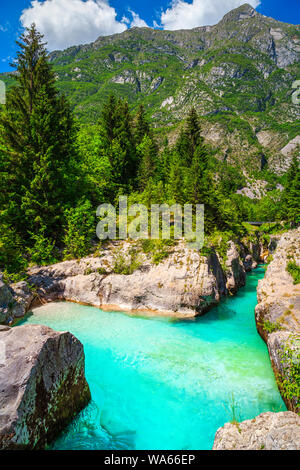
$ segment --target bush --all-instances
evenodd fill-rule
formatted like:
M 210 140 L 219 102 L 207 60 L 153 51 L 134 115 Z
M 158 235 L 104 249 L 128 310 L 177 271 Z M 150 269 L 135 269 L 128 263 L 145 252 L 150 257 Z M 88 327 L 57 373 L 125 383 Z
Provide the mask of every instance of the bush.
M 279 377 L 279 384 L 283 397 L 289 400 L 296 401 L 295 411 L 299 411 L 300 405 L 300 360 L 299 345 L 299 341 L 294 337 L 289 337 L 289 344 L 285 346 L 285 347 L 281 353 L 281 362 L 283 366 L 283 375 Z
M 289 274 L 293 277 L 294 283 L 296 285 L 300 283 L 300 268 L 296 263 L 294 260 L 289 262 L 286 269 Z
M 170 252 L 170 247 L 174 246 L 176 241 L 172 240 L 155 240 L 145 239 L 147 240 L 142 240 L 142 249 L 145 254 L 152 254 L 152 261 L 156 264 L 158 264 L 169 256 Z
M 273 323 L 267 320 L 266 319 L 261 325 L 263 329 L 267 332 L 271 334 L 272 333 L 276 331 L 278 331 L 282 329 L 282 328 L 279 322 Z
M 28 262 L 24 254 L 25 251 L 22 245 L 21 239 L 13 229 L 3 225 L 0 225 L 0 269 L 3 270 L 6 275 L 7 279 L 14 275 L 13 282 L 20 279 L 15 278 L 15 274 L 16 275 L 23 272 L 27 269 Z
M 64 239 L 63 239 L 65 246 L 64 255 L 65 259 L 80 258 L 89 254 L 91 250 L 91 244 L 92 238 L 95 232 L 95 215 L 89 200 L 82 202 L 75 208 L 67 209 L 65 212 L 66 223 Z
M 114 273 L 119 274 L 126 275 L 130 275 L 140 267 L 141 263 L 139 259 L 138 253 L 136 249 L 133 248 L 129 250 L 129 256 L 124 256 L 126 255 L 121 252 L 121 250 L 117 250 L 114 254 L 114 264 L 113 269 Z
M 31 262 L 34 264 L 41 265 L 53 264 L 58 261 L 55 255 L 56 251 L 55 246 L 53 241 L 45 236 L 45 231 L 46 227 L 42 227 L 37 234 L 32 234 L 32 239 L 34 242 L 33 248 L 28 248 L 28 252 L 30 257 Z

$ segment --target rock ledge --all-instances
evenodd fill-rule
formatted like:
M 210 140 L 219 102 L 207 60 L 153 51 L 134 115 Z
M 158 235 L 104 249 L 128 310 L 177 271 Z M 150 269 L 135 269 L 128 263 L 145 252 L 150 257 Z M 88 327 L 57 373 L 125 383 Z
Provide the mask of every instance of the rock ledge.
M 217 431 L 214 443 L 213 450 L 300 450 L 300 417 L 296 414 L 292 412 L 284 412 L 276 413 L 268 412 L 260 415 L 252 420 L 247 420 L 241 423 L 233 424 L 228 423 Z

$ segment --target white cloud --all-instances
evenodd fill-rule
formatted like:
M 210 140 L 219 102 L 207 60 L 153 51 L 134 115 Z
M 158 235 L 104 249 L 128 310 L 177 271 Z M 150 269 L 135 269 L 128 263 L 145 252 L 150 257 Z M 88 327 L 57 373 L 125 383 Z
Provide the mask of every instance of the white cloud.
M 125 15 L 123 16 L 121 21 L 123 22 L 121 23 L 125 23 L 129 25 L 130 25 L 130 21 Z
M 32 0 L 31 6 L 23 11 L 20 19 L 23 26 L 28 27 L 34 22 L 37 28 L 45 37 L 50 51 L 57 49 L 64 49 L 71 46 L 95 41 L 98 37 L 122 32 L 128 28 L 124 21 L 119 22 L 116 18 L 117 14 L 114 8 L 109 5 L 108 1 L 104 0 L 44 0 L 43 2 L 36 0 Z
M 129 9 L 130 14 L 131 12 L 132 17 L 132 21 L 130 26 L 133 27 L 148 27 L 147 23 L 142 19 L 140 18 L 138 14 L 133 11 Z
M 190 29 L 196 27 L 215 24 L 219 22 L 226 13 L 246 3 L 246 0 L 195 0 L 190 4 L 182 0 L 173 0 L 171 7 L 161 14 L 161 23 L 164 29 L 170 30 L 185 29 Z M 260 4 L 260 0 L 250 0 L 247 2 L 255 8 Z

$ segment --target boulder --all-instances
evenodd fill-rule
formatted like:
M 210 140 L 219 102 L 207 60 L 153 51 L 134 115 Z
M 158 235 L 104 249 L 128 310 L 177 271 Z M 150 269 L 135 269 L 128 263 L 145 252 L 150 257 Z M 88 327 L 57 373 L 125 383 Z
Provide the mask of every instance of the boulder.
M 300 349 L 300 336 L 284 330 L 274 332 L 268 335 L 267 344 L 270 357 L 273 369 L 279 385 L 279 389 L 281 389 L 282 380 L 286 380 L 291 383 L 291 377 L 294 377 L 295 371 L 295 364 L 299 369 Z M 300 408 L 300 398 L 299 394 L 289 397 L 285 394 L 283 394 L 283 398 L 289 410 L 299 412 Z M 294 374 L 290 374 L 291 366 L 293 366 Z
M 12 291 L 4 282 L 2 277 L 0 274 L 0 324 L 9 322 L 11 316 L 11 312 L 12 306 L 14 303 L 14 299 Z
M 34 299 L 35 295 L 33 291 L 30 287 L 28 283 L 24 281 L 18 283 L 11 286 L 13 292 L 14 298 L 14 304 L 12 310 L 12 315 L 13 319 L 18 319 L 24 316 L 30 308 L 31 304 Z
M 250 272 L 252 270 L 253 260 L 252 256 L 251 255 L 247 255 L 244 261 L 244 265 L 246 272 Z
M 44 449 L 63 429 L 88 403 L 91 397 L 89 387 L 85 378 L 85 360 L 82 344 L 71 334 L 67 332 L 56 332 L 48 327 L 37 325 L 26 325 L 13 328 L 5 326 L 0 326 L 0 343 L 2 354 L 0 358 L 0 450 L 37 449 Z
M 14 320 L 20 318 L 24 316 L 28 310 L 34 297 L 34 295 L 26 282 L 20 282 L 16 284 L 9 286 L 4 282 L 0 272 L 0 324 L 10 324 L 14 322 Z
M 213 450 L 300 450 L 300 416 L 292 412 L 281 412 L 277 413 L 267 412 L 260 415 L 256 418 L 239 423 L 227 423 L 217 431 L 213 447 Z
M 242 262 L 238 251 L 235 244 L 231 240 L 228 245 L 227 255 L 227 259 L 225 264 L 227 281 L 226 284 L 227 289 L 232 293 L 236 293 L 240 287 L 245 286 L 246 280 L 245 268 Z

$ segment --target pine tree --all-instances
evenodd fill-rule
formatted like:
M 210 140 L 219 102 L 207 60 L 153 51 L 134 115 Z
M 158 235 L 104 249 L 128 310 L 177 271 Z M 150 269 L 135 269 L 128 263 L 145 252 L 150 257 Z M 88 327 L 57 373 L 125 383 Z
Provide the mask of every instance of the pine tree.
M 104 105 L 102 110 L 100 123 L 101 127 L 101 132 L 105 139 L 107 145 L 111 144 L 116 136 L 116 130 L 118 119 L 118 103 L 114 94 L 110 94 L 108 100 Z
M 156 145 L 153 141 L 148 135 L 144 135 L 144 137 L 141 143 L 137 148 L 137 150 L 139 157 L 138 182 L 139 189 L 143 191 L 147 185 L 148 181 L 154 177 L 156 168 L 157 149 Z
M 128 103 L 125 99 L 124 101 L 120 100 L 118 106 L 119 119 L 117 124 L 116 131 L 117 139 L 122 149 L 124 157 L 122 162 L 122 166 L 120 170 L 121 176 L 121 184 L 130 186 L 134 186 L 137 174 L 137 159 L 135 143 L 134 139 L 133 130 L 132 118 L 129 109 Z
M 61 239 L 64 206 L 70 204 L 77 191 L 74 186 L 76 179 L 70 175 L 76 165 L 76 155 L 74 150 L 75 128 L 70 108 L 64 98 L 59 96 L 55 86 L 55 77 L 48 62 L 45 46 L 42 41 L 42 37 L 33 24 L 21 37 L 16 65 L 17 71 L 15 78 L 17 84 L 9 90 L 5 107 L 0 117 L 1 134 L 0 143 L 5 164 L 1 175 L 1 219 L 11 226 L 26 240 L 33 233 L 45 227 L 45 234 L 57 240 Z
M 185 127 L 181 131 L 180 135 L 177 141 L 176 146 L 177 150 L 180 155 L 182 163 L 187 166 L 190 166 L 192 163 L 193 157 L 197 147 L 203 144 L 203 138 L 201 137 L 199 121 L 198 116 L 194 108 L 192 108 L 189 113 L 187 117 Z
M 145 110 L 143 105 L 140 105 L 138 111 L 135 121 L 135 137 L 137 145 L 140 145 L 146 135 L 150 136 L 151 132 L 150 130 L 150 126 L 146 118 L 145 114 Z
M 187 202 L 186 197 L 185 191 L 185 187 L 186 169 L 180 166 L 179 160 L 173 155 L 174 158 L 170 166 L 170 172 L 168 181 L 167 186 L 168 197 L 172 203 L 177 203 L 183 205 Z
M 125 192 L 130 190 L 130 188 L 135 186 L 136 182 L 138 164 L 136 150 L 132 119 L 127 100 L 117 100 L 112 94 L 104 106 L 100 123 L 100 133 L 103 137 L 104 143 L 104 150 L 108 153 L 112 170 L 113 180 L 113 184 L 118 193 L 118 188 Z
M 291 221 L 298 223 L 300 220 L 300 173 L 299 162 L 298 157 L 294 156 L 286 176 L 286 184 L 284 192 L 282 198 L 282 215 L 283 219 L 287 219 Z
M 208 171 L 208 159 L 207 152 L 205 148 L 200 146 L 195 149 L 195 151 L 189 171 L 189 202 L 195 204 L 203 204 L 207 202 L 208 196 L 211 186 L 211 177 Z

